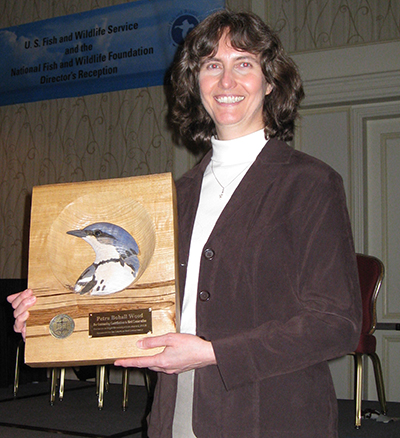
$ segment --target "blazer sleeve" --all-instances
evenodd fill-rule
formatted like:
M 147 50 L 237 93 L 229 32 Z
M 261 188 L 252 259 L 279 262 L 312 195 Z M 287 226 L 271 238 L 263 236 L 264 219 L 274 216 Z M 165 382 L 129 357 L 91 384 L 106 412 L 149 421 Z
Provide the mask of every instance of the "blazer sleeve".
M 212 341 L 220 374 L 227 389 L 275 376 L 294 372 L 346 354 L 354 350 L 358 342 L 361 324 L 361 303 L 357 268 L 352 236 L 341 176 L 332 171 L 323 181 L 317 181 L 306 188 L 311 194 L 291 214 L 282 221 L 282 226 L 291 230 L 292 234 L 290 242 L 292 255 L 283 260 L 281 255 L 276 255 L 276 277 L 279 277 L 278 271 L 291 280 L 284 282 L 284 287 L 292 289 L 287 295 L 293 301 L 286 304 L 296 309 L 287 319 L 277 318 L 268 320 L 253 329 Z M 260 260 L 261 268 L 256 294 L 265 294 L 265 289 L 279 279 L 272 281 L 269 277 L 262 278 L 263 266 Z M 269 238 L 270 242 L 275 238 L 272 234 Z M 274 307 L 274 301 L 269 304 Z M 277 233 L 281 227 L 277 226 Z

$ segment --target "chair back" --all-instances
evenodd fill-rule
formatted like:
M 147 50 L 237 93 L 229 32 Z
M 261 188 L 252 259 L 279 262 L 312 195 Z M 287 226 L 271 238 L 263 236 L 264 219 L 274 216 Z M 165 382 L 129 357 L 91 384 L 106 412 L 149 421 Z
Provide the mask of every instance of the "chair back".
M 376 302 L 380 289 L 384 275 L 384 265 L 377 257 L 361 254 L 356 254 L 362 299 L 363 314 L 363 318 L 361 334 L 364 335 L 370 335 L 375 331 L 376 325 Z

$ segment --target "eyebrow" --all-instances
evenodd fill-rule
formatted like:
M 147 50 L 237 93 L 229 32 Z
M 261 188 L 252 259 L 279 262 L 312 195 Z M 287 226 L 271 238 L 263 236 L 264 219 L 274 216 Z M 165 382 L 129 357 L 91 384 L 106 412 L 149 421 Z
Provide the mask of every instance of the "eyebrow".
M 237 61 L 241 61 L 247 59 L 251 59 L 260 64 L 260 62 L 257 56 L 249 53 L 241 55 L 240 55 L 234 59 Z M 211 57 L 206 57 L 201 60 L 200 65 L 201 66 L 206 63 L 209 62 L 222 62 L 221 58 L 220 58 L 213 56 Z

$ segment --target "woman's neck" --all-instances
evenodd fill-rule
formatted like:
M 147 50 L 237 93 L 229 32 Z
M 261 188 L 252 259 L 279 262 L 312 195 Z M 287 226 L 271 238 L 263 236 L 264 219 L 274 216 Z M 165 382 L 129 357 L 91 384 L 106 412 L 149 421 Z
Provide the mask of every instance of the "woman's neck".
M 215 162 L 230 164 L 242 162 L 252 162 L 260 152 L 265 145 L 267 141 L 264 134 L 264 130 L 263 129 L 245 136 L 229 140 L 219 140 L 214 137 L 211 138 L 213 151 L 212 160 Z

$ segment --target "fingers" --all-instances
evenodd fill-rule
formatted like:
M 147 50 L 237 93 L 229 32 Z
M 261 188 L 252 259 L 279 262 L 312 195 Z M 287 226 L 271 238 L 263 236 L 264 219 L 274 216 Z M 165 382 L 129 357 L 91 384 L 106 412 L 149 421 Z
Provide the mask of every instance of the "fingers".
M 29 313 L 30 312 L 26 311 L 22 313 L 15 319 L 15 320 L 13 328 L 16 333 L 21 333 L 22 336 L 25 342 L 26 336 L 26 322 L 29 317 Z
M 11 303 L 14 310 L 14 316 L 15 320 L 14 325 L 14 331 L 21 334 L 25 340 L 26 326 L 26 322 L 29 317 L 29 313 L 28 309 L 33 306 L 36 301 L 36 297 L 33 295 L 33 291 L 30 289 L 26 289 L 25 291 L 15 294 L 11 295 L 7 297 L 8 302 Z
M 160 371 L 168 374 L 179 373 L 204 366 L 217 364 L 213 348 L 211 342 L 203 340 L 196 336 L 189 334 L 170 333 L 165 335 L 143 338 L 137 342 L 137 346 L 141 349 L 146 350 L 159 347 L 164 347 L 163 352 L 150 356 L 116 360 L 115 365 L 117 366 L 147 368 L 156 371 Z
M 27 314 L 27 310 L 35 304 L 36 300 L 36 298 L 31 291 L 27 290 L 27 291 L 22 292 L 20 296 L 14 299 L 12 303 L 12 307 L 14 308 L 14 316 L 17 320 L 20 316 L 21 317 L 26 321 L 28 315 Z
M 151 369 L 155 371 L 166 371 L 161 365 L 162 359 L 161 353 L 153 355 L 149 356 L 143 356 L 131 358 L 123 359 L 119 359 L 113 364 L 116 366 L 128 367 L 147 368 Z M 168 333 L 167 335 L 156 336 L 152 337 L 144 338 L 137 341 L 136 346 L 141 349 L 149 349 L 161 347 L 165 347 L 171 344 L 171 337 Z
M 26 291 L 16 293 L 11 295 L 7 296 L 7 301 L 11 304 L 15 303 L 13 302 L 18 302 L 18 299 L 23 295 L 26 297 L 33 294 L 32 290 L 28 289 L 24 290 Z
M 147 368 L 158 365 L 157 364 L 158 360 L 155 356 L 148 356 L 144 357 L 140 357 L 124 359 L 119 359 L 113 364 L 116 366 L 128 367 Z
M 122 359 L 115 361 L 114 365 L 117 366 L 139 368 L 147 368 L 153 371 L 159 372 L 163 372 L 168 374 L 172 374 L 179 371 L 177 368 L 165 366 L 162 357 L 162 353 L 153 356 L 141 357 Z
M 33 295 L 33 291 L 30 289 L 26 289 L 25 291 L 14 294 L 11 295 L 7 297 L 7 301 L 11 304 L 14 309 L 18 308 L 23 301 L 26 307 L 33 305 L 36 300 L 35 296 Z
M 159 360 L 158 358 L 159 354 L 151 356 L 143 356 L 125 359 L 119 359 L 113 364 L 117 366 L 129 367 L 148 368 L 154 366 L 159 365 Z M 150 349 L 160 347 L 165 347 L 167 344 L 167 339 L 168 335 L 159 336 L 144 338 L 137 341 L 136 346 L 140 349 Z
M 19 332 L 17 333 L 22 333 L 22 330 L 25 328 L 27 319 L 29 318 L 29 313 L 30 312 L 26 311 L 22 313 L 15 319 L 14 326 L 14 331 Z
M 136 344 L 138 348 L 143 349 L 148 349 L 162 347 L 169 346 L 173 345 L 174 339 L 174 334 L 170 333 L 172 334 L 168 334 L 159 336 L 147 337 L 139 340 Z

